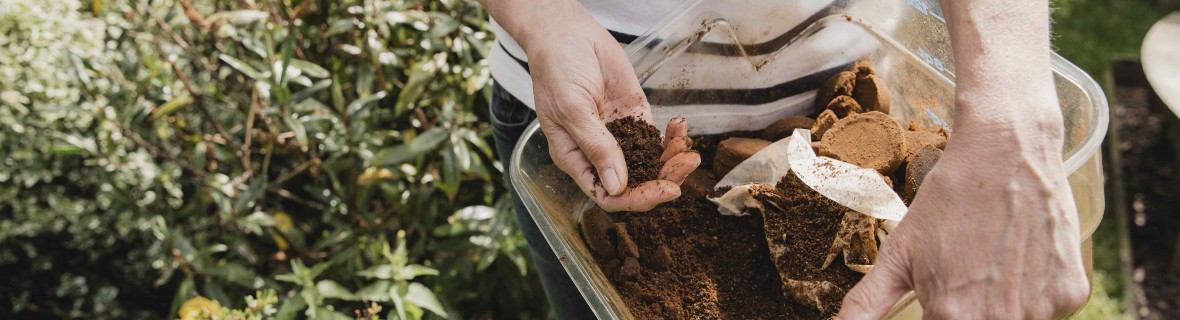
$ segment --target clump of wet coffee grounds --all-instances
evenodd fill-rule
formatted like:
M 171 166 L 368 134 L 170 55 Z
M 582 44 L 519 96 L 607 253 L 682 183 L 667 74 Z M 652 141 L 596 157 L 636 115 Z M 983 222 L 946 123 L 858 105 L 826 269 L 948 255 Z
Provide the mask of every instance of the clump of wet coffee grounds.
M 659 129 L 647 122 L 632 116 L 617 119 L 606 124 L 607 128 L 617 141 L 624 155 L 628 174 L 628 187 L 634 187 L 645 182 L 657 179 L 663 163 L 660 158 L 664 150 L 662 138 Z
M 832 110 L 840 119 L 861 112 L 878 111 L 888 114 L 890 110 L 891 104 L 888 88 L 883 80 L 877 74 L 871 62 L 867 60 L 857 60 L 844 71 L 838 73 L 830 78 L 818 88 L 815 103 L 815 111 Z
M 771 144 L 771 141 L 759 139 L 734 137 L 724 140 L 718 144 L 714 161 L 714 169 L 716 176 L 723 177 L 736 166 Z
M 866 168 L 874 169 L 883 175 L 890 175 L 905 159 L 905 141 L 903 131 L 897 122 L 884 113 L 874 111 L 852 115 L 840 120 L 822 136 L 820 150 L 821 155 L 857 165 Z
M 843 263 L 832 263 L 824 268 L 826 258 L 840 230 L 840 224 L 846 213 L 851 210 L 823 196 L 806 185 L 792 173 L 788 173 L 774 188 L 762 188 L 753 195 L 766 204 L 764 212 L 765 234 L 770 254 L 782 281 L 784 298 L 816 309 L 822 313 L 822 318 L 830 318 L 839 310 L 844 296 L 863 276 Z

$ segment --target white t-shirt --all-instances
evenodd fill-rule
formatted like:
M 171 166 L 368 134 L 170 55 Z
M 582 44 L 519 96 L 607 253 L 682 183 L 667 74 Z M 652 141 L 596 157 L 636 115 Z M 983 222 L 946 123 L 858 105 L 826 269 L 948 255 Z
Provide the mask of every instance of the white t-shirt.
M 669 13 L 681 6 L 683 1 L 667 0 L 579 0 L 582 4 L 595 19 L 607 29 L 622 46 L 627 45 Z M 489 55 L 490 72 L 495 80 L 510 93 L 531 108 L 534 104 L 531 79 L 527 67 L 528 59 L 523 50 L 509 34 L 493 18 L 490 25 L 497 38 Z
M 689 114 L 693 109 L 712 110 L 719 108 L 741 109 L 755 118 L 756 109 L 773 109 L 785 104 L 800 105 L 812 97 L 808 94 L 824 79 L 869 51 L 868 44 L 876 41 L 863 31 L 839 30 L 846 26 L 824 27 L 814 39 L 794 44 L 790 50 L 781 50 L 787 41 L 798 35 L 809 25 L 836 12 L 847 9 L 850 2 L 845 0 L 797 1 L 789 5 L 773 0 L 743 0 L 709 7 L 716 14 L 726 18 L 742 33 L 739 37 L 749 55 L 754 58 L 773 56 L 788 63 L 773 63 L 756 72 L 750 72 L 748 63 L 731 40 L 725 38 L 722 32 L 707 35 L 701 44 L 662 68 L 695 71 L 687 74 L 670 72 L 655 75 L 649 81 L 657 86 L 645 89 L 654 104 L 679 106 L 678 113 Z M 620 44 L 626 46 L 683 5 L 680 1 L 662 0 L 580 0 L 592 16 L 610 32 Z M 492 28 L 497 38 L 489 55 L 490 71 L 496 82 L 529 107 L 534 107 L 533 90 L 526 57 L 523 51 L 507 32 L 493 20 Z M 674 83 L 676 79 L 662 79 L 670 76 L 695 79 L 681 79 L 690 85 L 674 88 L 660 87 L 660 84 Z M 885 5 L 885 9 L 871 8 L 875 14 L 896 14 L 897 9 Z

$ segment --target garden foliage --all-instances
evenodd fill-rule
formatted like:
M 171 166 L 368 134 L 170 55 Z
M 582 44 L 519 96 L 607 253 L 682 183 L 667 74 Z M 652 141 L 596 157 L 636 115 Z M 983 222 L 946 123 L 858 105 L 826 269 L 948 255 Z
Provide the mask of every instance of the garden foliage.
M 491 38 L 485 13 L 471 0 L 138 0 L 46 1 L 0 0 L 0 267 L 6 279 L 0 289 L 0 315 L 66 318 L 313 318 L 530 318 L 544 315 L 538 287 L 529 277 L 526 245 L 515 228 L 486 123 L 489 75 L 485 59 Z

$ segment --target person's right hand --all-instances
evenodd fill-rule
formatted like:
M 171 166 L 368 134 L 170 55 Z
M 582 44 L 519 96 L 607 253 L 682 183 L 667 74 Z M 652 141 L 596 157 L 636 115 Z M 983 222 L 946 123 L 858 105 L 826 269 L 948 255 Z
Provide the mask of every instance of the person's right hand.
M 649 105 L 624 50 L 603 27 L 596 22 L 576 1 L 551 1 L 543 17 L 553 23 L 539 24 L 525 36 L 515 35 L 526 50 L 534 88 L 535 105 L 541 127 L 549 143 L 550 154 L 557 166 L 572 177 L 577 185 L 603 209 L 609 211 L 647 211 L 662 203 L 676 199 L 680 194 L 679 183 L 700 164 L 700 155 L 690 150 L 691 141 L 687 135 L 687 121 L 677 116 L 668 123 L 664 141 L 666 149 L 662 158 L 666 161 L 657 179 L 628 188 L 628 173 L 622 150 L 604 124 L 615 119 L 634 116 L 649 123 L 653 122 Z

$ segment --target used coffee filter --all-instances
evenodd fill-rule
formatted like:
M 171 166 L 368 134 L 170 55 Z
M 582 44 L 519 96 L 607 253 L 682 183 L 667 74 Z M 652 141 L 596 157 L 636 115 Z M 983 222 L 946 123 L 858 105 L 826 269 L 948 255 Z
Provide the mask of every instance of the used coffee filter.
M 831 158 L 818 156 L 811 147 L 810 130 L 796 129 L 791 136 L 773 143 L 735 167 L 719 181 L 714 190 L 729 188 L 722 196 L 708 199 L 718 205 L 719 213 L 727 215 L 744 215 L 745 211 L 752 208 L 761 210 L 761 205 L 750 192 L 755 185 L 773 185 L 787 174 L 793 173 L 808 186 L 822 195 L 854 211 L 876 218 L 891 221 L 888 231 L 904 217 L 908 209 L 902 200 L 876 171 Z

